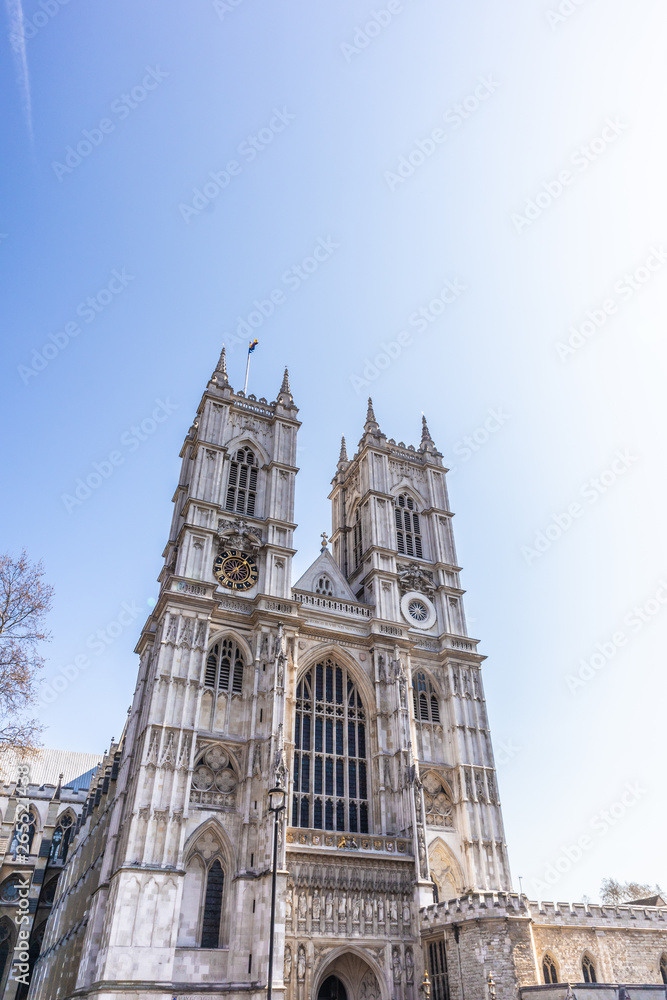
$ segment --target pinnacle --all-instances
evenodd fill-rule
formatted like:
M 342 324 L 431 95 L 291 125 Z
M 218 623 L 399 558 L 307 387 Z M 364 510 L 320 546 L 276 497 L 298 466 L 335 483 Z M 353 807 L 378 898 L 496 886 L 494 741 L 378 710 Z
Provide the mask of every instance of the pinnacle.
M 428 442 L 432 442 L 432 438 L 428 427 L 425 415 L 422 415 L 422 430 L 421 443 L 424 444 Z
M 348 458 L 346 446 L 346 441 L 344 436 L 342 436 L 341 441 L 341 446 L 339 458 L 338 463 L 347 462 Z
M 226 361 L 226 348 L 224 343 L 222 349 L 214 374 L 219 373 L 222 375 L 222 385 L 229 385 Z
M 373 402 L 371 397 L 369 397 L 368 402 L 368 408 L 367 413 L 366 422 L 376 422 L 373 406 Z
M 291 390 L 289 380 L 289 376 L 288 369 L 286 366 L 280 391 L 281 393 L 285 393 L 291 395 Z

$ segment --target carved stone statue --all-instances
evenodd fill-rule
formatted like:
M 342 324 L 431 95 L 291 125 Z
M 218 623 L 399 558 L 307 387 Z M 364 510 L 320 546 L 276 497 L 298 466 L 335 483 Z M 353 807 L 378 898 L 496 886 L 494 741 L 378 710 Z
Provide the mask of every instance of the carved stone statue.
M 405 961 L 406 981 L 411 984 L 414 980 L 414 960 L 412 948 L 408 947 L 405 954 Z
M 339 922 L 345 921 L 346 917 L 346 897 L 345 893 L 342 893 L 339 898 L 338 903 L 338 914 Z
M 287 892 L 285 903 L 285 919 L 286 923 L 290 922 L 291 924 L 292 918 L 292 895 L 290 891 Z
M 373 902 L 370 896 L 367 896 L 365 902 L 365 921 L 367 926 L 372 925 L 373 917 Z
M 394 791 L 392 778 L 391 767 L 391 762 L 389 757 L 384 757 L 384 785 L 387 790 Z
M 402 966 L 399 947 L 395 945 L 392 949 L 392 962 L 393 978 L 395 983 L 400 983 L 402 976 Z
M 398 918 L 397 903 L 393 897 L 389 902 L 389 908 L 390 922 L 396 923 Z
M 353 923 L 360 923 L 360 913 L 361 905 L 359 897 L 355 894 L 352 904 L 352 917 Z
M 385 906 L 384 897 L 379 897 L 377 906 L 378 912 L 378 924 L 385 924 Z
M 316 892 L 313 898 L 312 905 L 312 915 L 313 921 L 319 924 L 321 912 L 321 899 L 319 893 Z
M 333 896 L 331 892 L 329 892 L 326 897 L 325 906 L 325 917 L 326 921 L 333 921 Z
M 284 981 L 289 982 L 291 978 L 292 966 L 292 956 L 291 947 L 287 944 L 285 947 L 284 964 Z
M 307 914 L 307 901 L 306 894 L 303 890 L 299 895 L 298 902 L 298 912 L 299 920 L 305 922 Z
M 305 978 L 306 968 L 306 955 L 304 945 L 299 945 L 297 963 L 297 972 L 298 980 L 302 982 Z
M 409 925 L 411 920 L 410 907 L 408 900 L 404 900 L 402 908 L 402 921 L 405 926 Z

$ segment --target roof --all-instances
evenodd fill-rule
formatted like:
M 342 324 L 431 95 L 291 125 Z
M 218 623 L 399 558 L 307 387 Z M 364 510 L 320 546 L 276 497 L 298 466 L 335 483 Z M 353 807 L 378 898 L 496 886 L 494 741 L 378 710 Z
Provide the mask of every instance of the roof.
M 340 569 L 336 563 L 328 549 L 324 548 L 316 559 L 291 589 L 315 593 L 319 576 L 324 575 L 328 577 L 332 585 L 332 593 L 326 595 L 342 600 L 356 602 L 357 600 Z
M 59 780 L 59 774 L 63 774 L 63 787 L 71 787 L 75 790 L 85 789 L 89 787 L 96 768 L 103 759 L 103 754 L 48 749 L 44 748 L 39 751 L 38 755 L 26 761 L 30 768 L 29 783 L 40 786 L 46 784 L 56 786 Z M 11 784 L 17 780 L 17 765 L 24 759 L 14 751 L 6 751 L 0 755 L 0 781 Z

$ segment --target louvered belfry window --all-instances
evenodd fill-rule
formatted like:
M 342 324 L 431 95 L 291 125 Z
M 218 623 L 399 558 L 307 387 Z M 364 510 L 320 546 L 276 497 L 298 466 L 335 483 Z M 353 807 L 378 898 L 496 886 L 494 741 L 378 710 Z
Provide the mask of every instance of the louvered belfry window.
M 244 662 L 239 646 L 230 638 L 219 641 L 211 648 L 207 660 L 205 674 L 205 686 L 211 688 L 222 691 L 231 691 L 238 694 L 242 694 Z
M 436 723 L 440 723 L 439 701 L 434 687 L 432 683 L 423 672 L 418 672 L 413 679 L 413 703 L 415 719 L 420 721 Z
M 254 453 L 250 447 L 246 446 L 237 451 L 236 456 L 231 460 L 226 500 L 226 510 L 251 516 L 255 516 L 257 490 L 258 468 L 257 460 Z
M 414 500 L 409 494 L 403 493 L 395 501 L 395 515 L 397 538 L 397 546 L 399 553 L 415 557 L 422 558 L 422 540 L 418 513 L 416 512 Z
M 201 948 L 218 948 L 219 944 L 224 884 L 224 873 L 220 861 L 216 859 L 210 867 L 207 873 L 202 925 Z
M 366 833 L 369 829 L 368 804 L 369 800 L 366 733 L 366 716 L 360 696 L 346 669 L 328 659 L 305 671 L 298 684 L 296 694 L 295 743 L 293 780 L 292 825 L 307 828 Z

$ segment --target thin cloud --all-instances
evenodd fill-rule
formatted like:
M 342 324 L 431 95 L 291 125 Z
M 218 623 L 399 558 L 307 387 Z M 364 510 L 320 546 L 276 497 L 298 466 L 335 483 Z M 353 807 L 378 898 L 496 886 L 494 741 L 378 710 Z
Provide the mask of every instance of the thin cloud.
M 18 76 L 18 80 L 21 90 L 22 102 L 31 143 L 34 142 L 29 74 L 27 61 L 22 0 L 5 0 L 9 20 L 10 42 L 13 50 Z

